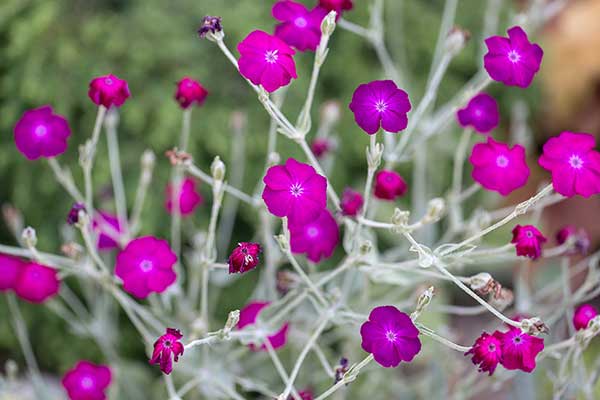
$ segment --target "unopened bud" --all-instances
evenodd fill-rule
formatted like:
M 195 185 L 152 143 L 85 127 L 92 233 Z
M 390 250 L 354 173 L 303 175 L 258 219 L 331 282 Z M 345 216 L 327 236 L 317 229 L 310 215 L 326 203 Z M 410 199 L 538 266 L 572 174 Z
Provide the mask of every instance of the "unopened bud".
M 434 295 L 435 290 L 434 286 L 431 286 L 422 292 L 417 300 L 416 308 L 415 311 L 417 315 L 421 313 L 430 303 Z
M 323 34 L 327 36 L 331 36 L 334 31 L 336 27 L 336 19 L 337 13 L 334 11 L 330 11 L 328 15 L 324 18 L 321 24 L 321 30 Z
M 26 245 L 27 247 L 32 248 L 36 246 L 37 244 L 37 235 L 35 229 L 29 226 L 23 230 L 21 237 L 23 241 Z
M 216 181 L 220 181 L 222 182 L 225 176 L 225 170 L 226 172 L 225 164 L 221 161 L 219 156 L 216 156 L 211 165 L 211 172 L 213 177 Z
M 240 317 L 240 311 L 238 310 L 234 310 L 229 313 L 228 316 L 226 323 L 223 329 L 223 333 L 227 335 L 232 330 L 236 327 L 239 321 Z
M 459 53 L 463 49 L 470 38 L 471 34 L 466 30 L 456 27 L 451 29 L 446 38 L 445 47 L 446 45 L 446 51 L 453 56 Z
M 151 150 L 147 149 L 143 153 L 141 157 L 141 165 L 143 170 L 151 169 L 154 167 L 156 159 L 155 153 Z
M 428 204 L 428 208 L 426 213 L 422 220 L 423 223 L 431 223 L 439 221 L 445 212 L 446 206 L 444 199 L 440 198 L 435 198 L 430 200 Z

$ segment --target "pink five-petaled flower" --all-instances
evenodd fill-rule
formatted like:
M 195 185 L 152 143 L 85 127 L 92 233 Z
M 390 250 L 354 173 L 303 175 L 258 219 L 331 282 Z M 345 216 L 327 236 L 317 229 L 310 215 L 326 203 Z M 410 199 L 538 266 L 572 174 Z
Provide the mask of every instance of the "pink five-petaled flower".
M 329 11 L 336 11 L 337 15 L 335 16 L 338 18 L 340 17 L 343 11 L 351 10 L 353 7 L 353 0 L 319 0 L 319 6 Z
M 188 77 L 184 77 L 177 83 L 177 87 L 174 98 L 180 104 L 181 108 L 185 109 L 189 108 L 193 103 L 199 106 L 203 104 L 209 92 L 197 81 Z
M 89 87 L 88 96 L 95 104 L 99 106 L 101 105 L 109 109 L 113 105 L 117 107 L 121 106 L 131 95 L 126 81 L 118 78 L 114 75 L 110 74 L 104 76 L 96 77 L 90 82 Z
M 203 203 L 203 198 L 197 190 L 197 184 L 195 180 L 191 178 L 185 178 L 181 183 L 178 191 L 179 197 L 179 211 L 182 216 L 188 216 L 192 214 L 198 206 Z M 166 187 L 165 192 L 165 208 L 171 215 L 173 212 L 173 198 L 174 196 L 172 184 L 168 183 Z
M 259 261 L 259 255 L 261 251 L 261 247 L 258 243 L 246 242 L 240 242 L 236 248 L 232 252 L 228 260 L 230 274 L 235 273 L 244 273 L 253 269 L 256 267 Z
M 308 50 L 315 51 L 321 39 L 321 23 L 323 19 L 327 14 L 326 10 L 320 7 L 316 7 L 309 11 L 303 4 L 289 0 L 281 0 L 274 4 L 272 11 L 273 17 L 282 22 L 275 27 L 275 36 L 281 39 L 289 45 L 300 51 L 304 51 Z
M 165 240 L 161 240 L 152 236 L 147 236 L 132 240 L 117 256 L 115 268 L 115 273 L 124 283 L 123 287 L 125 291 L 141 299 L 147 298 L 150 293 L 163 293 L 170 285 L 174 283 L 177 277 L 173 270 L 173 266 L 177 261 L 177 257 L 173 252 Z
M 498 105 L 495 99 L 486 93 L 480 93 L 471 99 L 465 108 L 461 109 L 457 112 L 457 119 L 462 127 L 466 127 L 471 126 L 477 132 L 482 134 L 487 133 L 496 128 L 499 122 L 499 112 Z
M 512 370 L 519 369 L 526 372 L 532 372 L 536 366 L 536 355 L 544 349 L 544 340 L 525 333 L 520 329 L 515 327 L 510 327 L 508 332 L 494 332 L 493 336 L 500 341 L 502 350 L 501 364 L 507 369 Z
M 168 375 L 173 371 L 173 361 L 178 362 L 179 358 L 184 352 L 184 347 L 180 340 L 183 336 L 179 330 L 172 328 L 167 328 L 166 333 L 159 337 L 155 342 L 152 357 L 149 361 L 150 364 L 159 364 L 162 372 Z
M 267 92 L 273 92 L 281 87 L 289 84 L 292 78 L 297 79 L 296 67 L 293 57 L 295 51 L 282 40 L 265 32 L 259 30 L 255 30 L 248 35 L 237 47 L 241 55 L 238 62 L 241 75 L 249 80 L 256 85 L 262 85 Z
M 512 231 L 513 236 L 511 243 L 515 244 L 516 250 L 516 254 L 519 256 L 526 256 L 534 260 L 540 257 L 541 253 L 541 247 L 547 240 L 537 228 L 531 225 L 522 226 L 517 224 Z
M 488 190 L 496 191 L 505 196 L 518 188 L 522 187 L 526 183 L 530 173 L 526 161 L 525 148 L 517 144 L 511 148 L 506 144 L 494 141 L 492 138 L 488 137 L 487 143 L 478 143 L 473 148 L 469 160 L 473 167 L 472 178 Z
M 93 221 L 93 229 L 99 234 L 98 237 L 97 246 L 99 250 L 104 251 L 110 250 L 119 247 L 118 243 L 114 239 L 113 233 L 119 234 L 122 233 L 122 225 L 117 216 L 105 211 L 100 211 L 98 216 L 97 214 Z
M 82 360 L 77 363 L 74 368 L 68 371 L 62 378 L 62 385 L 67 392 L 70 400 L 105 400 L 107 397 L 105 391 L 111 383 L 112 377 L 111 371 L 109 367 L 104 365 L 97 365 L 88 361 Z
M 586 133 L 563 132 L 558 136 L 550 139 L 543 145 L 543 153 L 540 157 L 538 162 L 545 169 L 551 171 L 553 186 L 556 191 L 564 196 L 571 197 L 577 194 L 586 197 L 600 193 L 600 153 L 594 149 L 596 144 L 594 136 Z
M 62 116 L 54 113 L 52 108 L 46 105 L 39 108 L 28 110 L 24 112 L 14 128 L 14 138 L 17 149 L 29 160 L 35 160 L 41 157 L 48 158 L 52 158 L 65 152 L 67 148 L 67 141 L 71 133 L 67 120 Z
M 262 197 L 269 211 L 277 217 L 288 217 L 290 224 L 301 224 L 309 222 L 318 216 L 321 211 L 327 206 L 327 180 L 316 172 L 312 166 L 297 161 L 289 157 L 285 165 L 277 165 L 269 168 L 263 180 L 265 184 Z
M 375 181 L 374 196 L 383 200 L 393 200 L 405 194 L 407 190 L 407 185 L 403 178 L 399 174 L 394 171 L 388 170 L 380 170 L 375 177 Z
M 23 264 L 14 283 L 14 289 L 17 296 L 31 303 L 43 303 L 57 294 L 60 288 L 60 282 L 56 270 L 50 267 L 33 262 Z
M 568 242 L 572 244 L 572 248 L 567 251 L 567 254 L 579 254 L 583 255 L 587 254 L 590 247 L 591 241 L 588 232 L 583 228 L 578 228 L 572 225 L 567 225 L 562 228 L 557 232 L 556 236 L 556 240 L 559 245 L 562 245 Z
M 3 254 L 0 254 L 0 292 L 10 290 L 14 290 L 19 274 L 24 264 L 22 260 L 12 256 Z
M 240 312 L 240 316 L 237 328 L 240 330 L 244 329 L 246 326 L 250 326 L 255 324 L 259 314 L 262 310 L 270 304 L 269 302 L 253 301 L 246 305 Z M 287 333 L 290 325 L 286 322 L 278 331 L 266 337 L 272 348 L 276 350 L 284 346 L 287 341 Z M 268 350 L 264 343 L 258 348 L 253 344 L 248 345 L 252 351 L 262 350 Z
M 316 263 L 331 256 L 339 241 L 339 229 L 335 220 L 331 214 L 327 209 L 323 209 L 317 218 L 307 223 L 289 225 L 290 235 L 290 245 L 293 253 L 305 253 L 307 258 L 311 261 Z
M 363 197 L 361 193 L 350 188 L 346 188 L 343 193 L 340 203 L 340 206 L 342 210 L 342 214 L 346 216 L 355 216 L 359 213 L 363 206 L 364 202 Z
M 361 327 L 362 347 L 366 352 L 373 354 L 375 360 L 384 367 L 397 367 L 401 361 L 410 362 L 421 349 L 421 343 L 418 337 L 419 332 L 408 315 L 400 311 L 395 306 L 381 306 L 373 309 L 369 316 L 369 320 L 364 323 Z
M 490 76 L 493 80 L 498 81 L 510 86 L 517 86 L 522 88 L 526 88 L 530 85 L 542 62 L 543 52 L 539 45 L 530 43 L 526 34 L 521 27 L 516 26 L 507 30 L 508 38 L 497 36 L 488 37 L 485 41 L 488 51 L 484 57 L 484 66 Z
M 411 107 L 410 101 L 406 92 L 398 88 L 394 82 L 390 80 L 372 81 L 372 82 L 358 86 L 354 93 L 349 107 L 354 114 L 356 123 L 369 135 L 376 134 L 380 127 L 389 132 L 398 132 L 406 128 L 408 121 L 407 114 Z
M 575 311 L 573 318 L 573 323 L 576 330 L 580 330 L 585 329 L 589 326 L 590 321 L 595 318 L 599 314 L 596 308 L 590 304 L 583 304 L 578 307 Z
M 499 339 L 494 336 L 484 332 L 475 342 L 471 349 L 465 353 L 465 356 L 472 354 L 472 363 L 479 366 L 478 370 L 481 372 L 487 372 L 492 375 L 501 359 L 502 354 L 501 343 Z

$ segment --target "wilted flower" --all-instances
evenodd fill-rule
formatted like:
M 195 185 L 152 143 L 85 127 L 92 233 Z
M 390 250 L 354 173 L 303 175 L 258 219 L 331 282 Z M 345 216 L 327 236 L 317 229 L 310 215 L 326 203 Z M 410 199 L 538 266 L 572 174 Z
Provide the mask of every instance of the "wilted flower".
M 240 242 L 232 252 L 228 260 L 229 268 L 229 273 L 243 273 L 252 270 L 258 265 L 259 259 L 258 255 L 260 254 L 261 248 L 258 243 L 244 242 Z
M 67 219 L 67 223 L 70 225 L 74 225 L 78 223 L 79 221 L 79 212 L 83 210 L 84 212 L 85 210 L 85 206 L 83 203 L 77 202 L 72 205 L 72 206 L 68 214 Z
M 493 374 L 502 357 L 502 353 L 501 342 L 496 336 L 483 332 L 479 338 L 475 342 L 471 349 L 465 353 L 465 356 L 472 354 L 472 363 L 479 366 L 479 372 L 488 372 L 489 376 Z
M 520 225 L 516 225 L 512 232 L 513 236 L 511 243 L 515 244 L 517 256 L 526 256 L 535 260 L 541 256 L 541 247 L 547 240 L 538 229 L 531 225 L 522 226 Z
M 568 242 L 572 243 L 573 248 L 567 252 L 570 254 L 576 254 L 578 253 L 584 255 L 588 253 L 590 245 L 590 238 L 588 232 L 583 228 L 578 228 L 572 225 L 567 225 L 559 230 L 556 235 L 556 240 L 559 245 L 562 245 Z
M 202 38 L 206 37 L 207 33 L 210 32 L 214 33 L 221 32 L 223 28 L 221 23 L 222 21 L 221 17 L 215 16 L 205 16 L 202 21 L 201 25 L 198 31 L 199 36 Z
M 179 330 L 172 328 L 167 328 L 166 333 L 159 337 L 155 342 L 152 357 L 149 361 L 152 364 L 159 364 L 162 372 L 168 375 L 173 371 L 173 361 L 177 363 L 179 358 L 184 352 L 184 347 L 180 340 L 183 336 Z

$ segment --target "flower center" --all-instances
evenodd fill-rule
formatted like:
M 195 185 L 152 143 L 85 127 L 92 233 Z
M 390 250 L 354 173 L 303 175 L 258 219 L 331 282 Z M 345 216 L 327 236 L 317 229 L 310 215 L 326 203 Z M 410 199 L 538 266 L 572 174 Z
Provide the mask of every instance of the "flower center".
M 149 260 L 143 260 L 139 265 L 141 270 L 144 272 L 147 272 L 153 269 L 153 262 Z
M 519 336 L 517 336 L 513 338 L 513 343 L 516 344 L 520 344 L 522 342 L 522 338 Z
M 300 183 L 295 183 L 290 187 L 290 191 L 291 195 L 295 197 L 299 197 L 303 194 L 304 190 Z
M 375 105 L 375 110 L 376 108 L 377 112 L 381 113 L 385 112 L 388 107 L 388 105 L 385 101 L 381 100 L 378 100 Z
M 534 236 L 532 232 L 530 231 L 526 231 L 526 235 L 528 238 L 532 238 Z
M 521 57 L 521 55 L 514 50 L 512 50 L 508 53 L 508 57 L 509 59 L 512 63 L 516 63 L 520 61 Z
M 169 348 L 173 345 L 172 344 L 171 340 L 168 339 L 163 342 L 163 346 Z
M 317 228 L 315 227 L 309 227 L 307 230 L 307 234 L 310 238 L 314 238 L 317 237 L 319 232 Z
M 499 155 L 496 159 L 496 163 L 498 167 L 503 168 L 507 167 L 507 166 L 509 163 L 509 161 L 507 157 L 503 155 Z
M 94 386 L 94 382 L 93 379 L 87 376 L 83 378 L 82 378 L 80 382 L 81 387 L 84 389 L 89 389 L 93 387 Z
M 107 85 L 111 85 L 113 84 L 113 80 L 110 78 L 105 78 L 104 83 Z
M 303 17 L 299 17 L 295 19 L 294 22 L 295 25 L 300 28 L 305 28 L 307 25 L 307 20 Z
M 496 350 L 496 345 L 492 343 L 492 345 L 491 343 L 488 347 L 488 351 L 491 352 L 495 352 Z
M 482 116 L 482 112 L 481 109 L 475 109 L 474 111 L 474 115 L 479 118 L 480 117 Z
M 396 333 L 392 331 L 387 331 L 385 335 L 387 340 L 391 342 L 395 342 L 397 337 Z
M 46 126 L 42 125 L 39 125 L 35 128 L 34 133 L 37 137 L 42 137 L 46 135 L 47 131 L 47 130 Z
M 278 50 L 270 50 L 265 52 L 265 60 L 266 62 L 271 64 L 275 63 L 278 59 Z
M 581 169 L 584 163 L 580 156 L 573 154 L 575 155 L 571 155 L 569 159 L 569 163 L 573 169 Z

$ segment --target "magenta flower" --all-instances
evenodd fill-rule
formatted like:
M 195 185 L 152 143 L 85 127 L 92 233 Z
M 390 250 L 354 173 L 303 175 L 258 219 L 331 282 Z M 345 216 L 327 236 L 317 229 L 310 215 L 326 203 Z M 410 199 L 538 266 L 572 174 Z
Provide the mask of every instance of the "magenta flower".
M 341 16 L 343 11 L 351 10 L 353 7 L 353 0 L 319 0 L 319 6 L 329 11 L 336 11 L 338 19 Z
M 524 226 L 516 225 L 512 231 L 513 237 L 510 243 L 514 243 L 516 248 L 516 252 L 518 256 L 526 256 L 535 260 L 541 256 L 541 247 L 547 240 L 537 228 L 531 225 Z
M 586 329 L 589 325 L 590 321 L 595 318 L 599 314 L 596 308 L 590 304 L 583 304 L 578 307 L 575 311 L 573 318 L 573 323 L 576 330 L 581 330 Z
M 327 180 L 316 172 L 312 166 L 297 161 L 290 157 L 284 165 L 277 165 L 269 168 L 263 180 L 265 184 L 262 197 L 269 211 L 277 217 L 288 217 L 290 224 L 300 224 L 308 222 L 317 217 L 327 204 Z
M 488 137 L 487 143 L 479 143 L 474 146 L 469 160 L 473 167 L 472 178 L 486 189 L 499 192 L 501 195 L 505 196 L 526 184 L 530 171 L 526 161 L 525 148 L 517 144 L 511 148 L 506 144 L 494 141 L 492 138 Z
M 502 352 L 501 364 L 507 369 L 512 370 L 519 369 L 526 372 L 531 372 L 535 369 L 536 365 L 535 359 L 538 353 L 544 349 L 544 340 L 530 335 L 523 332 L 518 328 L 514 327 L 510 327 L 508 332 L 494 332 L 493 336 L 501 342 Z
M 180 340 L 183 336 L 179 330 L 172 328 L 167 328 L 166 333 L 159 337 L 155 342 L 152 357 L 149 361 L 149 363 L 154 365 L 159 364 L 162 372 L 168 375 L 173 371 L 173 361 L 178 362 L 179 358 L 184 352 L 184 347 Z
M 326 10 L 320 7 L 316 7 L 309 11 L 303 4 L 289 0 L 281 0 L 274 4 L 272 11 L 273 17 L 282 22 L 275 27 L 275 36 L 283 40 L 284 42 L 300 51 L 304 51 L 308 50 L 315 51 L 321 39 L 321 23 L 323 19 L 327 14 Z
M 588 233 L 585 229 L 576 227 L 572 225 L 567 225 L 562 228 L 557 232 L 556 236 L 556 240 L 559 245 L 563 245 L 569 241 L 573 244 L 573 248 L 567 251 L 568 254 L 576 254 L 578 253 L 584 255 L 588 253 L 590 247 L 591 241 Z
M 269 302 L 253 301 L 246 305 L 240 312 L 240 318 L 237 327 L 239 330 L 243 330 L 246 326 L 250 326 L 255 324 L 259 314 L 262 310 L 270 304 Z M 276 350 L 284 346 L 287 341 L 287 333 L 290 325 L 286 322 L 279 330 L 266 338 L 272 347 L 272 348 Z M 250 349 L 254 351 L 263 350 L 263 351 L 267 350 L 266 346 L 264 343 L 258 348 L 252 344 L 249 345 Z
M 112 377 L 111 371 L 109 367 L 104 365 L 97 365 L 88 361 L 82 360 L 77 363 L 74 368 L 68 371 L 62 378 L 62 384 L 68 394 L 69 400 L 105 400 L 107 397 L 105 392 L 111 383 Z
M 373 309 L 369 316 L 369 320 L 364 323 L 361 327 L 362 347 L 366 352 L 373 354 L 375 360 L 384 367 L 397 367 L 401 361 L 410 362 L 421 349 L 421 343 L 418 337 L 419 332 L 408 315 L 400 311 L 395 306 L 381 306 Z
M 484 57 L 484 66 L 490 76 L 493 80 L 498 81 L 510 86 L 517 86 L 523 88 L 527 88 L 531 83 L 535 75 L 539 70 L 543 55 L 543 51 L 537 44 L 533 44 L 529 42 L 527 35 L 522 28 L 516 26 L 507 30 L 508 38 L 497 36 L 493 36 L 485 40 L 488 51 Z
M 394 171 L 388 170 L 380 170 L 375 177 L 375 181 L 374 196 L 383 200 L 394 200 L 398 197 L 403 196 L 406 192 L 408 188 L 406 183 L 400 175 Z
M 150 293 L 161 293 L 174 283 L 177 277 L 172 268 L 177 261 L 177 257 L 173 252 L 165 240 L 161 240 L 152 236 L 147 236 L 132 240 L 117 256 L 115 268 L 115 275 L 119 277 L 124 283 L 123 287 L 125 291 L 141 299 L 148 297 Z
M 238 62 L 240 73 L 246 78 L 256 85 L 262 85 L 267 92 L 273 92 L 281 87 L 289 84 L 291 80 L 297 78 L 295 63 L 293 58 L 295 51 L 282 40 L 265 32 L 259 30 L 255 30 L 248 35 L 237 47 L 241 55 Z
M 65 152 L 67 148 L 67 142 L 71 132 L 68 122 L 63 116 L 54 113 L 52 108 L 46 105 L 39 108 L 28 110 L 24 112 L 14 128 L 14 138 L 17 149 L 29 160 L 35 160 L 41 157 L 48 158 L 52 158 Z
M 466 127 L 471 126 L 477 133 L 487 133 L 496 128 L 499 122 L 499 110 L 498 105 L 495 99 L 486 93 L 480 93 L 471 99 L 465 108 L 461 109 L 457 112 L 457 117 L 459 122 L 462 127 Z
M 315 138 L 311 144 L 311 149 L 314 154 L 317 158 L 321 158 L 331 151 L 333 147 L 331 141 L 326 138 Z
M 114 75 L 111 74 L 103 76 L 97 77 L 90 82 L 88 94 L 89 98 L 98 106 L 102 105 L 107 108 L 110 108 L 113 104 L 117 107 L 121 106 L 131 95 L 126 81 L 120 79 Z
M 311 261 L 316 263 L 321 261 L 324 258 L 329 258 L 333 253 L 339 241 L 339 229 L 335 220 L 331 214 L 327 209 L 323 209 L 317 218 L 308 223 L 298 224 L 289 224 L 290 236 L 290 245 L 293 253 L 305 253 L 307 258 Z
M 12 256 L 3 254 L 0 253 L 0 292 L 10 290 L 14 290 L 17 280 L 22 269 L 24 264 L 22 260 Z
M 356 217 L 363 207 L 364 201 L 363 197 L 361 193 L 350 188 L 346 188 L 343 193 L 340 203 L 340 206 L 342 210 L 342 215 Z
M 308 389 L 304 389 L 306 390 L 299 391 L 298 394 L 300 396 L 301 400 L 313 400 L 314 398 L 314 396 L 312 390 Z
M 478 370 L 481 372 L 488 372 L 489 375 L 492 375 L 501 359 L 502 355 L 501 343 L 499 339 L 494 336 L 484 332 L 475 342 L 471 349 L 464 354 L 466 355 L 472 354 L 472 363 L 479 366 Z
M 600 153 L 594 149 L 596 144 L 594 136 L 586 133 L 563 132 L 557 137 L 550 138 L 543 146 L 543 152 L 538 161 L 541 166 L 552 173 L 552 180 L 555 191 L 570 198 L 576 194 L 587 197 L 600 192 Z
M 188 109 L 193 103 L 199 106 L 203 104 L 209 92 L 197 81 L 188 77 L 183 77 L 177 84 L 176 92 L 174 97 L 183 109 Z
M 99 214 L 93 220 L 93 228 L 98 234 L 97 248 L 101 251 L 105 251 L 114 249 L 119 247 L 118 243 L 114 240 L 110 234 L 110 232 L 118 233 L 122 233 L 122 225 L 116 216 L 105 211 L 99 211 Z
M 59 292 L 60 286 L 60 281 L 58 278 L 56 270 L 47 266 L 33 262 L 23 264 L 14 285 L 15 293 L 21 298 L 31 303 L 40 304 L 53 297 Z
M 228 261 L 230 274 L 235 273 L 243 273 L 252 270 L 258 265 L 259 259 L 259 255 L 261 251 L 261 247 L 258 243 L 246 242 L 240 242 L 236 248 L 232 252 Z
M 367 133 L 371 135 L 377 133 L 381 126 L 386 131 L 395 133 L 405 129 L 408 123 L 407 113 L 411 110 L 411 105 L 408 96 L 406 92 L 398 88 L 394 82 L 390 80 L 382 80 L 359 85 L 355 91 L 349 107 L 354 114 L 356 123 Z
M 200 193 L 197 190 L 197 184 L 195 180 L 191 178 L 185 178 L 181 183 L 179 191 L 178 189 L 179 197 L 179 211 L 182 216 L 188 216 L 192 214 L 198 206 L 202 204 L 204 200 Z M 172 184 L 168 183 L 166 187 L 165 192 L 165 208 L 169 214 L 173 214 L 173 197 L 174 197 Z

